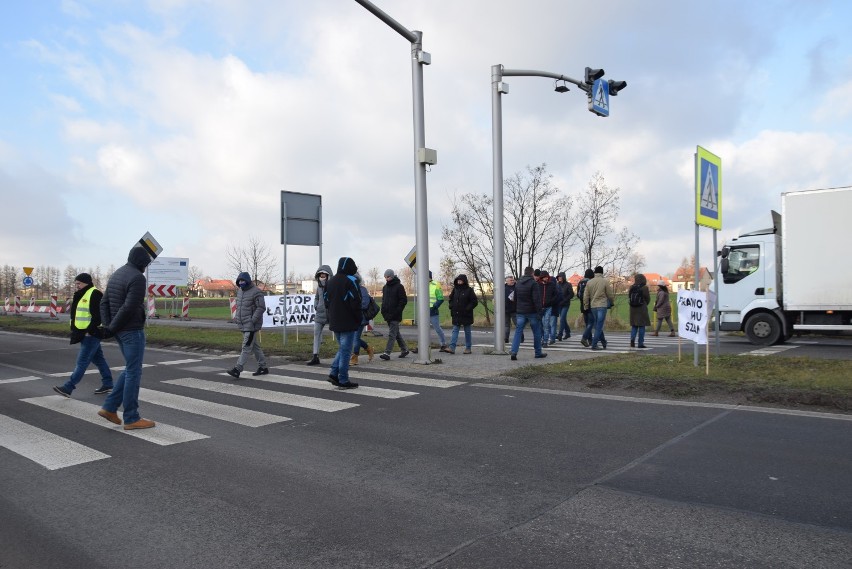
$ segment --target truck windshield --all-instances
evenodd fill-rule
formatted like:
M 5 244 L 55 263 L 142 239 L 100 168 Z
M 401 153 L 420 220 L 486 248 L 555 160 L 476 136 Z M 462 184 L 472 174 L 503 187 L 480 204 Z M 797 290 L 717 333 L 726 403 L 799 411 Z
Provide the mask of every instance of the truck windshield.
M 737 282 L 742 279 L 755 272 L 759 266 L 759 246 L 755 245 L 737 246 L 731 247 L 727 258 L 728 262 L 727 270 L 723 274 L 723 281 L 728 284 Z

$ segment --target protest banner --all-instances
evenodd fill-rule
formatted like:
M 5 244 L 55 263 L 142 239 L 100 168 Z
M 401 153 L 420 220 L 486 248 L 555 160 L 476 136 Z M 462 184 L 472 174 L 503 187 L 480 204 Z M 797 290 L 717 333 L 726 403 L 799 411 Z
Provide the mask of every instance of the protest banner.
M 266 310 L 263 317 L 263 328 L 269 328 L 290 326 L 313 325 L 315 318 L 314 295 L 289 294 L 285 295 L 264 297 L 266 304 Z

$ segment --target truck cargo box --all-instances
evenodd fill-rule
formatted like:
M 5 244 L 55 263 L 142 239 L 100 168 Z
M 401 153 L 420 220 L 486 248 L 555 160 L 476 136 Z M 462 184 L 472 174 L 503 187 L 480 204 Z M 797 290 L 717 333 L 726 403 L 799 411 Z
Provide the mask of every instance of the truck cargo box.
M 830 189 L 790 192 L 782 194 L 782 306 L 784 310 L 792 311 L 829 310 L 852 310 L 852 186 Z

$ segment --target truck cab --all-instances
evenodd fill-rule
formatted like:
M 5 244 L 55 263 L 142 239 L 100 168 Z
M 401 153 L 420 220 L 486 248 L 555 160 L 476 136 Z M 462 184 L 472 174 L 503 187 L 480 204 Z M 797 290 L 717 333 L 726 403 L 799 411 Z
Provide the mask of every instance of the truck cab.
M 758 345 L 771 345 L 789 337 L 787 322 L 780 305 L 781 291 L 781 274 L 779 264 L 781 240 L 779 223 L 772 228 L 748 233 L 734 239 L 718 253 L 721 257 L 719 287 L 719 326 L 721 331 L 743 331 L 751 342 Z

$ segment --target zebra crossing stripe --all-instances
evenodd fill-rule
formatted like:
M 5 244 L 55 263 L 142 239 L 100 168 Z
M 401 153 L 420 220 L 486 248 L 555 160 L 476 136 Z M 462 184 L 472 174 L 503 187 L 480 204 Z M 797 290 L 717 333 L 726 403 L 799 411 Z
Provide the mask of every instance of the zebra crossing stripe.
M 111 456 L 4 415 L 0 415 L 0 446 L 41 465 L 49 470 L 55 470 L 107 458 Z
M 164 392 L 141 388 L 139 395 L 140 400 L 157 405 L 238 424 L 250 427 L 258 427 L 291 420 L 290 418 L 201 400 Z
M 122 426 L 112 424 L 96 414 L 101 406 L 91 404 L 57 395 L 39 397 L 20 400 L 29 403 L 98 425 L 98 426 L 141 439 L 161 446 L 165 446 L 187 442 L 194 440 L 209 438 L 208 436 L 165 424 L 158 421 L 156 427 L 148 429 L 124 430 Z
M 358 404 L 328 400 L 249 387 L 241 385 L 204 380 L 193 378 L 183 378 L 163 381 L 163 383 L 231 395 L 258 400 L 328 412 L 334 412 L 358 406 Z
M 468 382 L 435 379 L 422 377 L 395 375 L 388 373 L 380 373 L 368 372 L 356 370 L 350 367 L 349 372 L 350 377 L 354 379 L 366 379 L 392 383 L 430 387 L 441 388 L 447 388 L 465 384 Z M 314 369 L 303 366 L 295 365 L 280 365 L 273 368 L 295 372 L 306 373 L 318 373 L 325 374 L 327 370 L 321 369 Z
M 798 346 L 790 345 L 779 345 L 777 346 L 771 346 L 747 352 L 739 353 L 740 356 L 748 355 L 753 356 L 767 356 L 772 355 L 788 350 L 796 348 Z
M 252 379 L 279 384 L 331 391 L 338 391 L 336 387 L 326 381 L 314 380 L 296 377 L 275 375 L 263 375 Z M 359 388 L 345 391 L 346 394 L 368 396 L 389 399 L 396 399 L 416 395 L 418 393 L 408 391 L 394 390 L 363 386 L 359 386 Z
M 185 360 L 180 360 L 161 362 L 157 362 L 157 365 L 161 365 L 168 366 L 185 364 L 201 362 L 201 359 L 183 359 Z
M 29 381 L 41 379 L 36 376 L 28 376 L 26 377 L 15 378 L 0 380 L 0 384 L 13 383 Z

